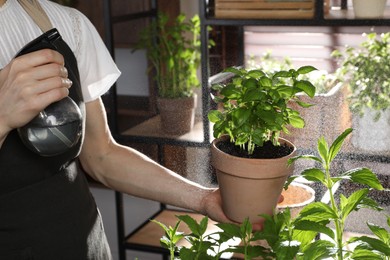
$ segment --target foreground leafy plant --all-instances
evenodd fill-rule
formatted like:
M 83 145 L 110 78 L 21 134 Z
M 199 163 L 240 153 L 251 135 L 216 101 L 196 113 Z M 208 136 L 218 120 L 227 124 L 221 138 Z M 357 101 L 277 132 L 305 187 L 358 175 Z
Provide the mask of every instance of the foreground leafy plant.
M 374 224 L 368 223 L 367 224 L 375 237 L 362 236 L 362 237 L 351 238 L 349 243 L 359 242 L 352 254 L 352 259 L 379 259 L 390 260 L 390 235 L 389 231 L 384 228 L 378 226 Z M 390 215 L 387 219 L 388 228 L 390 228 Z
M 175 245 L 183 238 L 184 238 L 184 233 L 178 231 L 178 228 L 180 224 L 179 220 L 174 227 L 169 227 L 164 224 L 160 222 L 155 220 L 150 220 L 153 222 L 159 225 L 165 232 L 165 236 L 164 236 L 160 239 L 160 243 L 162 247 L 168 249 L 170 253 L 170 260 L 174 260 L 175 254 L 175 253 L 178 249 L 179 248 Z
M 333 172 L 331 167 L 332 163 L 337 156 L 345 140 L 353 129 L 347 129 L 329 146 L 322 136 L 318 141 L 318 156 L 312 155 L 302 155 L 292 158 L 289 163 L 302 159 L 313 160 L 322 167 L 305 169 L 301 175 L 305 179 L 322 184 L 329 193 L 329 203 L 321 202 L 315 202 L 305 206 L 296 218 L 292 218 L 288 207 L 285 211 L 276 212 L 272 216 L 262 215 L 265 219 L 264 226 L 261 231 L 254 231 L 251 224 L 247 219 L 240 225 L 225 223 L 216 224 L 221 230 L 205 236 L 208 220 L 205 216 L 199 224 L 193 219 L 187 215 L 183 216 L 178 216 L 179 222 L 184 221 L 190 228 L 192 233 L 183 235 L 190 243 L 190 247 L 178 249 L 180 259 L 186 260 L 199 259 L 219 259 L 223 253 L 238 253 L 243 255 L 245 260 L 261 257 L 263 259 L 304 260 L 334 259 L 341 260 L 347 259 L 362 260 L 374 259 L 381 260 L 390 260 L 390 216 L 387 216 L 388 230 L 368 222 L 368 227 L 373 232 L 372 236 L 353 237 L 346 241 L 344 239 L 344 229 L 346 221 L 351 212 L 356 211 L 362 208 L 367 208 L 378 211 L 382 210 L 374 200 L 367 196 L 370 189 L 384 190 L 382 186 L 374 173 L 369 168 L 356 168 L 337 175 Z M 335 187 L 343 181 L 361 184 L 369 187 L 357 190 L 348 197 L 342 194 L 336 198 Z M 241 244 L 223 249 L 223 244 L 232 239 L 239 239 Z M 297 176 L 289 177 L 286 187 L 297 177 Z M 175 243 L 177 240 L 174 236 L 171 242 Z M 172 244 L 163 242 L 170 248 Z M 176 237 L 181 237 L 182 233 L 178 233 Z M 334 229 L 329 225 L 333 223 Z M 259 241 L 264 241 L 260 245 Z
M 361 241 L 354 239 L 347 241 L 343 241 L 345 222 L 350 213 L 361 208 L 368 208 L 379 211 L 381 209 L 376 202 L 367 196 L 370 188 L 379 190 L 383 190 L 382 186 L 374 173 L 369 168 L 359 168 L 350 170 L 337 176 L 331 173 L 331 164 L 338 154 L 345 139 L 352 131 L 352 129 L 347 129 L 329 146 L 323 137 L 318 140 L 318 150 L 319 156 L 307 155 L 303 155 L 290 159 L 289 164 L 299 159 L 304 159 L 313 160 L 321 165 L 323 169 L 315 168 L 306 169 L 301 173 L 305 179 L 323 184 L 326 188 L 329 194 L 330 201 L 329 205 L 323 202 L 315 202 L 305 207 L 294 222 L 295 229 L 303 231 L 313 231 L 328 237 L 332 243 L 316 241 L 315 249 L 312 245 L 302 248 L 303 254 L 309 253 L 312 254 L 314 250 L 323 252 L 323 256 L 330 256 L 339 260 L 344 259 L 348 259 L 354 254 L 345 247 L 350 243 Z M 340 181 L 347 181 L 365 185 L 369 187 L 357 190 L 347 198 L 341 193 L 338 203 L 334 195 L 335 187 Z M 382 253 L 390 254 L 389 248 L 383 252 L 373 252 L 373 254 L 378 256 Z M 335 225 L 334 231 L 327 225 L 331 222 Z M 372 242 L 376 245 L 379 244 Z

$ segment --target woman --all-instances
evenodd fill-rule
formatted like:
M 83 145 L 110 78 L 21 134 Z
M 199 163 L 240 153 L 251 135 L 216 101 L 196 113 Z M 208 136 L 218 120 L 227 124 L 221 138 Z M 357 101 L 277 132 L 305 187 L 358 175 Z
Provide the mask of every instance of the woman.
M 120 74 L 92 24 L 77 10 L 61 6 L 47 0 L 38 0 L 52 23 L 76 56 L 79 71 L 82 94 L 78 101 L 85 104 L 85 131 L 79 143 L 79 148 L 63 155 L 47 157 L 38 155 L 30 150 L 21 142 L 16 129 L 25 125 L 50 104 L 67 97 L 73 88 L 81 87 L 69 80 L 64 57 L 59 52 L 47 49 L 37 51 L 13 58 L 24 45 L 43 33 L 16 0 L 0 0 L 0 68 L 4 68 L 0 72 L 0 259 L 110 259 L 111 257 L 98 211 L 84 176 L 77 169 L 76 162 L 94 179 L 115 190 L 136 196 L 200 212 L 218 221 L 225 222 L 229 221 L 221 210 L 220 192 L 216 189 L 210 189 L 189 181 L 156 163 L 142 154 L 128 147 L 120 145 L 113 140 L 107 125 L 106 114 L 100 96 L 106 92 L 116 80 Z

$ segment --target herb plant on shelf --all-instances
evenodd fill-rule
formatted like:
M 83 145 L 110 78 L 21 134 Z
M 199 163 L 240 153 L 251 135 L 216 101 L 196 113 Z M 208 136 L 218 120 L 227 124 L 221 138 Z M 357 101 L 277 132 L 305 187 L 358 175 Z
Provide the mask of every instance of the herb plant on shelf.
M 285 181 L 288 175 L 292 173 L 294 167 L 287 167 L 287 160 L 295 154 L 296 148 L 290 141 L 279 137 L 281 132 L 288 132 L 287 126 L 301 128 L 305 125 L 304 120 L 296 110 L 290 108 L 289 103 L 294 102 L 303 107 L 310 107 L 309 103 L 300 102 L 296 95 L 303 92 L 312 98 L 315 94 L 315 87 L 311 82 L 301 79 L 302 76 L 317 69 L 311 66 L 305 66 L 298 69 L 283 70 L 268 74 L 261 70 L 251 70 L 235 68 L 229 68 L 224 71 L 234 75 L 227 83 L 213 85 L 212 88 L 216 91 L 215 102 L 222 104 L 222 108 L 210 111 L 207 116 L 213 124 L 213 134 L 215 138 L 211 146 L 211 162 L 216 170 L 218 182 L 221 191 L 224 211 L 234 221 L 241 222 L 247 217 L 253 222 L 262 222 L 262 218 L 258 217 L 259 213 L 271 214 L 277 203 Z M 260 198 L 266 198 L 263 203 L 255 203 Z
M 163 13 L 159 13 L 156 19 L 142 31 L 135 50 L 146 49 L 148 58 L 151 64 L 148 72 L 155 74 L 154 78 L 156 81 L 159 96 L 165 98 L 172 98 L 191 97 L 195 88 L 201 87 L 196 73 L 200 64 L 200 18 L 196 15 L 188 20 L 184 14 L 180 14 L 171 23 L 167 14 Z
M 344 52 L 337 50 L 333 52 L 332 56 L 336 58 L 340 63 L 340 67 L 337 72 L 340 79 L 346 80 L 349 84 L 351 92 L 349 98 L 350 104 L 352 111 L 361 115 L 364 114 L 364 109 L 367 108 L 377 111 L 375 119 L 379 119 L 380 115 L 379 111 L 387 110 L 390 106 L 390 83 L 388 79 L 390 72 L 390 33 L 383 34 L 379 36 L 375 33 L 370 33 L 365 35 L 365 39 L 358 47 L 347 46 Z
M 354 127 L 356 131 L 353 137 L 352 142 L 354 146 L 360 149 L 369 151 L 380 152 L 389 151 L 390 143 L 390 108 L 390 82 L 387 77 L 390 73 L 390 33 L 381 34 L 380 36 L 375 33 L 364 34 L 365 38 L 361 44 L 355 47 L 348 45 L 344 51 L 336 50 L 332 54 L 340 63 L 340 67 L 337 71 L 339 78 L 348 84 L 350 92 L 348 99 L 351 111 L 356 115 L 353 118 Z
M 196 95 L 193 90 L 200 87 L 200 83 L 198 79 L 197 73 L 200 63 L 200 21 L 199 16 L 195 15 L 191 19 L 187 19 L 185 15 L 181 14 L 171 21 L 166 13 L 159 13 L 155 20 L 141 32 L 140 38 L 136 46 L 135 50 L 146 49 L 146 55 L 151 65 L 148 71 L 153 77 L 157 86 L 158 94 L 157 102 L 159 111 L 169 111 L 168 115 L 162 114 L 161 116 L 163 121 L 162 129 L 168 133 L 175 134 L 182 134 L 191 130 L 194 122 L 194 109 L 196 106 Z M 182 111 L 187 111 L 189 121 L 183 126 L 183 130 L 177 129 L 175 122 L 185 121 L 183 116 L 178 113 Z M 172 99 L 181 102 L 171 104 Z
M 206 234 L 208 220 L 206 216 L 198 223 L 188 215 L 177 216 L 179 220 L 174 228 L 168 227 L 156 221 L 166 232 L 166 236 L 161 239 L 162 245 L 167 248 L 171 248 L 171 259 L 175 259 L 175 253 L 181 260 L 206 259 L 219 259 L 224 253 L 232 253 L 241 254 L 245 260 L 261 257 L 261 259 L 271 259 L 296 260 L 327 259 L 344 260 L 348 259 L 363 260 L 371 259 L 390 260 L 390 216 L 386 216 L 387 220 L 387 227 L 382 227 L 372 223 L 366 223 L 373 234 L 352 237 L 344 240 L 344 226 L 351 212 L 364 208 L 380 211 L 381 209 L 375 201 L 367 196 L 369 189 L 384 189 L 375 175 L 369 168 L 360 168 L 352 169 L 340 174 L 336 174 L 331 167 L 333 161 L 337 156 L 346 137 L 351 133 L 352 129 L 347 129 L 329 146 L 323 137 L 318 140 L 318 155 L 302 155 L 290 159 L 290 163 L 302 159 L 313 160 L 319 164 L 320 168 L 310 168 L 303 171 L 302 176 L 306 179 L 319 184 L 325 188 L 330 195 L 330 203 L 320 202 L 320 201 L 307 205 L 296 217 L 292 219 L 289 208 L 271 215 L 262 215 L 265 219 L 262 231 L 255 231 L 250 221 L 246 219 L 240 224 L 220 223 L 216 225 L 221 229 L 213 234 Z M 368 187 L 357 190 L 348 197 L 341 194 L 336 198 L 334 186 L 342 181 L 362 184 Z M 189 246 L 180 248 L 176 246 L 177 242 L 184 238 L 188 240 Z M 179 232 L 181 223 L 187 225 L 192 232 L 187 234 Z M 286 184 L 287 187 L 294 178 L 293 176 Z M 329 224 L 333 224 L 334 228 L 330 228 Z

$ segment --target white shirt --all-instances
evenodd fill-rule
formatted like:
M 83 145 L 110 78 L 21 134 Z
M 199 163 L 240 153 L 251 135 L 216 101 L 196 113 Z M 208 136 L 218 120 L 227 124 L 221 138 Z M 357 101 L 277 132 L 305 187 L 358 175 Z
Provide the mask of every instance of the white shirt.
M 75 9 L 63 6 L 47 0 L 39 0 L 43 8 L 46 12 L 53 25 L 60 33 L 65 42 L 69 45 L 76 57 L 80 74 L 80 80 L 85 103 L 96 99 L 106 92 L 114 83 L 121 74 L 101 38 L 92 24 L 82 13 Z M 42 34 L 40 28 L 35 24 L 31 18 L 18 3 L 17 0 L 7 0 L 5 4 L 0 8 L 0 69 L 8 64 L 22 47 L 29 42 Z

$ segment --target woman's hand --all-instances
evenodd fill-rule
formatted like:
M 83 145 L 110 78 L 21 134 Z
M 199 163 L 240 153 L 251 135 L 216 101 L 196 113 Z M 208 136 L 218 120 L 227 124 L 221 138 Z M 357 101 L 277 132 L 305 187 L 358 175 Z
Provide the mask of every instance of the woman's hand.
M 6 139 L 4 138 L 12 129 L 20 127 L 24 125 L 34 118 L 38 113 L 50 104 L 67 96 L 72 83 L 68 78 L 68 73 L 64 66 L 64 59 L 62 55 L 54 50 L 44 49 L 21 56 L 14 59 L 5 67 L 0 72 L 0 140 Z
M 206 196 L 204 198 L 202 203 L 204 207 L 201 213 L 208 216 L 209 217 L 215 221 L 223 223 L 234 223 L 238 225 L 240 225 L 240 223 L 235 222 L 231 220 L 227 217 L 223 211 L 222 206 L 222 200 L 221 195 L 219 189 L 215 189 Z M 263 227 L 264 226 L 260 223 L 252 223 L 253 232 L 254 231 L 260 231 Z M 279 203 L 283 201 L 284 197 L 281 195 L 279 199 Z
M 222 200 L 221 196 L 220 191 L 219 189 L 215 189 L 211 191 L 203 198 L 202 202 L 203 208 L 200 213 L 201 213 L 207 216 L 213 220 L 218 222 L 225 223 L 235 223 L 226 216 L 222 208 Z

